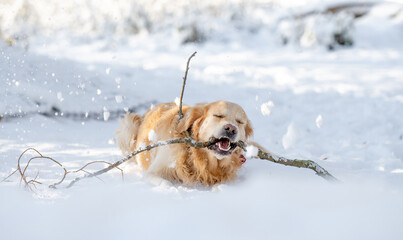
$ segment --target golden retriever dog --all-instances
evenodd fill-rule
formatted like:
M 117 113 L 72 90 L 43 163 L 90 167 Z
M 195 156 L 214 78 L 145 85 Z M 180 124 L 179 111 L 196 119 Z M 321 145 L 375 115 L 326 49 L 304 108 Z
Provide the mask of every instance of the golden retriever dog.
M 232 180 L 236 178 L 237 171 L 242 165 L 245 160 L 241 149 L 234 144 L 238 140 L 246 141 L 254 133 L 250 121 L 242 108 L 234 103 L 223 101 L 219 101 L 208 104 L 199 104 L 195 106 L 183 106 L 183 118 L 179 119 L 178 111 L 179 107 L 174 103 L 161 104 L 151 109 L 143 116 L 129 113 L 120 121 L 121 125 L 116 132 L 118 145 L 125 156 L 137 149 L 158 141 L 186 137 L 186 130 L 194 140 L 201 142 L 208 141 L 212 136 L 220 140 L 216 143 L 206 148 L 195 149 L 186 144 L 174 144 L 158 147 L 135 156 L 136 162 L 146 171 L 147 175 L 165 179 L 173 183 L 178 183 L 186 185 L 195 185 L 202 184 L 208 186 Z

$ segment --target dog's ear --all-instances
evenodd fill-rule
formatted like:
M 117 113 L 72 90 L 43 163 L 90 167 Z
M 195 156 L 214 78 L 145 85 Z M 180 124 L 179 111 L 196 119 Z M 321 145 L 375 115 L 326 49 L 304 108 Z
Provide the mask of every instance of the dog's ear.
M 248 118 L 245 128 L 245 134 L 246 138 L 248 138 L 252 136 L 253 134 L 253 129 L 250 121 Z
M 197 106 L 195 107 L 190 107 L 184 114 L 183 118 L 179 120 L 179 122 L 176 128 L 176 130 L 178 133 L 182 133 L 190 129 L 196 121 L 200 122 L 201 121 L 197 121 L 203 116 L 204 112 L 203 107 L 201 106 Z

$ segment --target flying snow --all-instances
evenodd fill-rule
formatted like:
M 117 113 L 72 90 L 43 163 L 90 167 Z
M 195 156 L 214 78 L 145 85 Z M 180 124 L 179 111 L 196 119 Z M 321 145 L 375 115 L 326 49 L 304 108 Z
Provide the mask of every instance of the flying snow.
M 289 124 L 289 125 L 287 129 L 287 133 L 282 137 L 282 144 L 284 149 L 286 150 L 294 147 L 299 138 L 300 134 L 297 128 L 294 123 Z
M 57 95 L 58 100 L 61 102 L 63 102 L 64 99 L 62 93 L 60 92 L 58 92 Z
M 316 119 L 316 124 L 317 128 L 321 128 L 323 124 L 323 120 L 322 115 L 318 115 Z
M 115 101 L 118 103 L 121 103 L 123 99 L 124 98 L 120 95 L 116 95 L 115 97 Z
M 180 104 L 180 100 L 177 96 L 174 101 L 177 106 L 181 105 Z
M 148 135 L 148 139 L 153 142 L 157 141 L 157 135 L 153 129 L 149 131 Z
M 267 116 L 271 114 L 272 110 L 274 107 L 275 106 L 273 102 L 272 101 L 268 101 L 268 102 L 262 104 L 261 107 L 261 111 L 262 115 Z
M 105 106 L 104 108 L 103 111 L 104 109 L 103 115 L 104 121 L 108 121 L 109 117 L 110 117 L 110 113 Z
M 111 68 L 109 66 L 108 69 L 107 67 L 105 71 L 107 75 L 109 75 L 111 70 Z

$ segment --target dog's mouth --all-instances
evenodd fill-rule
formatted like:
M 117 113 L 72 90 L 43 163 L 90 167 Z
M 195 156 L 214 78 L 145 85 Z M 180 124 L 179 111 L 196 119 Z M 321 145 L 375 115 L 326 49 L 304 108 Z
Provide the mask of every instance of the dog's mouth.
M 229 155 L 237 146 L 235 143 L 231 142 L 232 141 L 228 138 L 226 137 L 222 137 L 218 139 L 216 143 L 209 146 L 208 149 L 209 149 L 220 155 Z

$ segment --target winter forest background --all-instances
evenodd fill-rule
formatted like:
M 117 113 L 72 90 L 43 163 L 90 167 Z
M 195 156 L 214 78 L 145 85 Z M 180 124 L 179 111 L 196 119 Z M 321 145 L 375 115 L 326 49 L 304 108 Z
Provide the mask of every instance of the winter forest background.
M 328 239 L 401 239 L 403 235 L 403 38 L 403 1 L 269 0 L 188 0 L 68 0 L 0 0 L 0 181 L 16 170 L 18 157 L 25 149 L 32 147 L 62 163 L 67 169 L 74 170 L 94 160 L 114 162 L 121 158 L 114 135 L 119 117 L 128 111 L 143 113 L 154 104 L 174 101 L 179 97 L 187 58 L 195 51 L 199 52 L 192 61 L 184 97 L 184 104 L 225 100 L 240 104 L 249 116 L 255 129 L 254 140 L 273 152 L 289 158 L 314 160 L 341 180 L 341 184 L 330 184 L 308 170 L 291 168 L 255 159 L 248 159 L 242 168 L 236 181 L 209 188 L 189 188 L 181 186 L 152 185 L 143 178 L 145 174 L 134 164 L 124 164 L 124 182 L 119 171 L 114 170 L 97 178 L 84 180 L 72 188 L 49 189 L 47 184 L 57 181 L 63 174 L 59 166 L 39 159 L 31 164 L 26 176 L 41 183 L 29 191 L 19 184 L 20 180 L 16 174 L 0 183 L 0 239 Z M 104 163 L 90 165 L 88 172 L 106 167 Z M 83 171 L 68 175 L 68 179 L 83 175 Z M 34 152 L 20 160 L 25 163 Z

